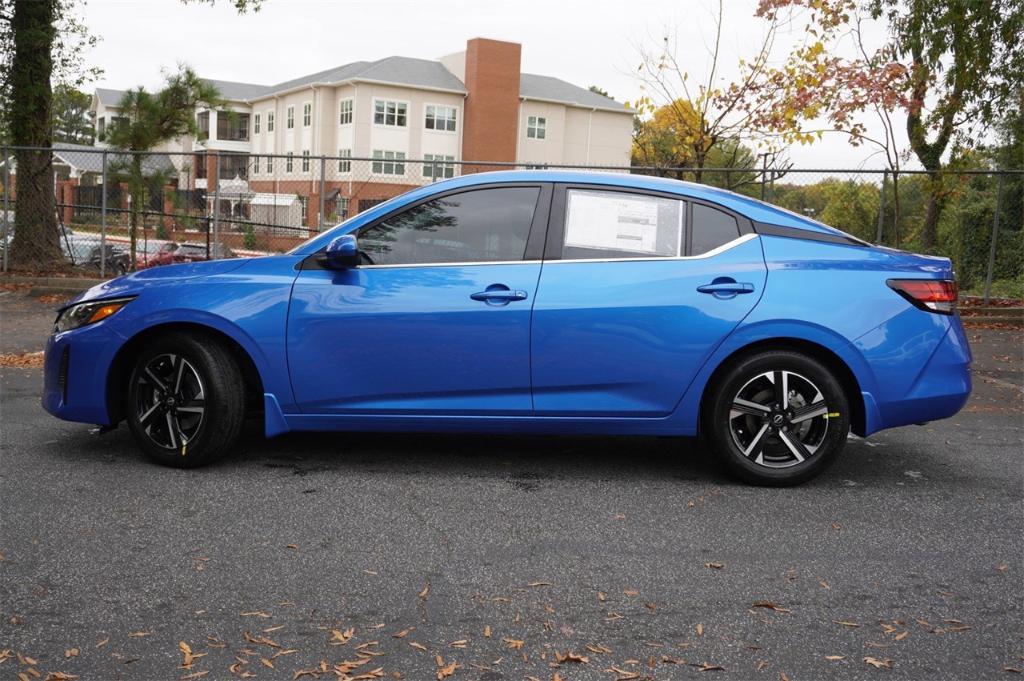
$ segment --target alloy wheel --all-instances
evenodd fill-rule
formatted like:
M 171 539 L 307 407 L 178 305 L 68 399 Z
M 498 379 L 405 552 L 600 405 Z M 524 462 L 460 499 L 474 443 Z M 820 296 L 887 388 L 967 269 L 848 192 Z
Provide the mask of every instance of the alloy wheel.
M 793 371 L 776 370 L 759 374 L 744 384 L 733 399 L 729 413 L 729 430 L 736 445 L 747 459 L 759 465 L 771 468 L 785 468 L 802 463 L 814 456 L 824 441 L 828 430 L 829 408 L 820 390 L 807 378 Z
M 136 414 L 140 426 L 152 442 L 165 449 L 186 451 L 188 443 L 195 439 L 204 423 L 205 407 L 205 391 L 201 377 L 193 365 L 181 355 L 166 353 L 151 359 L 137 375 Z

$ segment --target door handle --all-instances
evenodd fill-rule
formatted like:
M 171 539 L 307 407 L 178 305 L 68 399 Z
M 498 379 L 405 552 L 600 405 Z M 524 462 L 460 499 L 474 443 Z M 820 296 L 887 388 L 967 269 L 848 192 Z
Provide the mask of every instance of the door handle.
M 712 283 L 698 286 L 696 290 L 701 293 L 710 294 L 720 297 L 732 297 L 739 294 L 753 293 L 754 289 L 753 283 L 737 282 L 728 278 L 717 278 Z
M 495 284 L 490 286 L 484 291 L 471 294 L 470 298 L 477 301 L 481 301 L 490 304 L 507 304 L 513 301 L 525 300 L 528 296 L 527 292 L 523 290 L 510 290 L 507 286 L 500 284 Z

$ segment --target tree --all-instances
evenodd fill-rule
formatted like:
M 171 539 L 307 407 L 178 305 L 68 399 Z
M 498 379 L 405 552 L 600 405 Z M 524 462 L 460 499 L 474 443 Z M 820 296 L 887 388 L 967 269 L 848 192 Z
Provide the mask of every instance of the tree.
M 119 103 L 120 117 L 114 120 L 107 130 L 106 140 L 112 147 L 131 152 L 126 162 L 126 171 L 131 199 L 130 214 L 130 245 L 131 261 L 135 263 L 138 219 L 143 209 L 146 188 L 145 153 L 157 146 L 185 135 L 198 133 L 195 112 L 199 106 L 214 108 L 220 104 L 219 94 L 214 86 L 198 77 L 190 68 L 181 65 L 178 72 L 167 76 L 165 85 L 159 92 L 149 93 L 142 87 L 127 91 Z
M 754 151 L 735 139 L 723 139 L 707 150 L 702 159 L 698 160 L 697 151 L 687 140 L 692 140 L 691 131 L 701 124 L 696 120 L 699 115 L 691 103 L 684 101 L 677 101 L 654 110 L 652 115 L 645 120 L 637 117 L 634 122 L 632 165 L 658 169 L 657 174 L 683 180 L 693 178 L 711 185 L 731 189 L 736 189 L 752 181 L 756 173 L 751 172 L 756 162 Z M 705 176 L 704 168 L 746 171 L 715 173 Z
M 589 91 L 600 95 L 609 98 L 612 96 L 604 89 L 596 85 L 592 85 L 588 87 Z
M 944 171 L 949 163 L 980 142 L 1001 113 L 1024 86 L 1024 4 L 1016 0 L 789 0 L 761 0 L 758 14 L 775 23 L 783 9 L 811 8 L 808 32 L 817 39 L 811 46 L 794 50 L 783 67 L 771 71 L 777 85 L 783 88 L 792 108 L 807 102 L 817 103 L 833 128 L 863 138 L 863 126 L 855 117 L 869 108 L 905 113 L 910 149 L 929 175 L 928 202 L 921 230 L 921 247 L 927 251 L 935 245 L 939 219 L 951 191 Z M 864 51 L 852 58 L 840 57 L 835 47 L 853 18 L 864 14 L 887 22 L 888 41 L 874 52 Z
M 69 85 L 59 85 L 53 89 L 53 139 L 57 142 L 91 145 L 94 139 L 94 130 L 89 114 L 91 103 L 91 96 Z
M 7 114 L 12 140 L 16 145 L 49 148 L 51 144 L 51 78 L 53 70 L 52 48 L 56 31 L 55 23 L 58 0 L 20 0 L 14 3 L 11 27 L 14 47 L 9 78 L 12 105 Z M 57 227 L 52 160 L 51 152 L 17 148 L 14 154 L 16 166 L 16 194 L 15 233 L 11 245 L 9 261 L 12 267 L 50 267 L 61 263 L 62 258 Z
M 784 109 L 774 101 L 774 94 L 782 91 L 771 78 L 770 58 L 780 24 L 772 19 L 750 58 L 739 60 L 740 76 L 730 83 L 721 78 L 722 60 L 723 2 L 719 0 L 714 18 L 715 34 L 709 53 L 710 62 L 705 75 L 693 79 L 677 57 L 672 35 L 665 35 L 657 46 L 640 47 L 641 62 L 638 71 L 647 94 L 633 103 L 643 119 L 662 118 L 654 123 L 652 145 L 663 152 L 668 141 L 663 132 L 669 128 L 673 142 L 670 147 L 694 168 L 694 179 L 699 182 L 713 150 L 724 144 L 736 150 L 747 144 L 767 149 L 775 149 L 775 137 L 763 134 L 764 129 L 786 132 L 788 141 L 809 143 L 817 139 L 814 135 L 798 133 L 799 118 L 818 113 L 812 108 Z M 771 126 L 766 126 L 765 119 L 770 115 L 774 117 Z

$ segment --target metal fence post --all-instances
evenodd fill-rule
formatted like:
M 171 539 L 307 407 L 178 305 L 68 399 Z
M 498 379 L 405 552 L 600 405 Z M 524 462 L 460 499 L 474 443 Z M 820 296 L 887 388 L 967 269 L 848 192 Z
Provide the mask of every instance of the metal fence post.
M 436 161 L 431 161 L 431 183 L 437 182 L 437 165 Z
M 212 240 L 215 247 L 218 243 L 219 211 L 219 179 L 220 165 L 219 152 L 214 152 L 214 176 L 212 179 L 214 183 L 213 200 L 212 235 Z M 208 237 L 208 250 L 207 257 L 210 257 L 209 248 L 209 235 Z
M 319 199 L 318 231 L 322 231 L 325 224 L 325 183 L 326 161 L 326 156 L 321 156 L 320 161 L 320 176 Z
M 886 196 L 886 189 L 888 173 L 887 169 L 883 172 L 883 176 L 880 193 L 880 201 L 876 237 L 876 244 L 881 244 L 883 239 L 884 219 Z
M 3 146 L 4 170 L 4 185 L 3 208 L 4 212 L 3 221 L 3 242 L 4 246 L 2 258 L 2 269 L 6 272 L 8 268 L 8 256 L 11 244 L 8 238 L 9 232 L 9 216 L 10 182 L 10 176 L 9 167 L 10 163 L 9 148 Z
M 1002 195 L 1004 174 L 1000 173 L 998 177 L 996 195 L 996 201 L 995 205 L 989 255 L 983 301 L 987 305 L 990 300 L 991 287 L 993 276 L 998 235 L 1000 218 L 1000 211 Z
M 107 153 L 105 149 L 102 153 L 102 181 L 101 204 L 101 224 L 100 247 L 100 275 L 101 279 L 105 276 L 106 246 L 107 216 L 107 206 L 108 180 L 107 173 L 108 169 L 107 162 Z

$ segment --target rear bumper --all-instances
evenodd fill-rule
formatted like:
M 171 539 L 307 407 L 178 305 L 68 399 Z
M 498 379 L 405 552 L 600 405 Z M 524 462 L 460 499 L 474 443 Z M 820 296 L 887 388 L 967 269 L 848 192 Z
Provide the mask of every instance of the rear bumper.
M 967 339 L 958 316 L 940 318 L 945 322 L 945 331 L 934 345 L 928 342 L 929 333 L 924 333 L 889 351 L 898 350 L 906 361 L 901 381 L 891 377 L 880 377 L 878 389 L 874 394 L 865 396 L 867 434 L 883 429 L 927 422 L 951 417 L 961 410 L 969 398 L 972 387 L 970 366 L 972 359 Z M 915 356 L 924 355 L 924 362 L 914 361 Z M 930 349 L 930 353 L 921 352 Z

